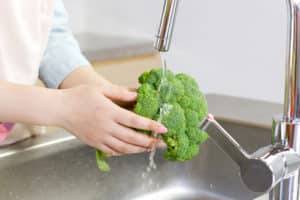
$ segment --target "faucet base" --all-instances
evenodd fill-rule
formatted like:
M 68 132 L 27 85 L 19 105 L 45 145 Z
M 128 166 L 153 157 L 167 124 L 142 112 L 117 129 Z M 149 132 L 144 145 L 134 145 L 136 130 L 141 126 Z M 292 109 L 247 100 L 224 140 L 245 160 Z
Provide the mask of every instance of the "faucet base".
M 269 200 L 299 200 L 299 175 L 298 172 L 296 176 L 284 180 L 274 188 L 273 189 L 269 194 Z
M 272 144 L 280 144 L 293 149 L 296 153 L 300 154 L 300 122 L 298 119 L 292 120 L 288 120 L 281 116 L 273 117 L 273 127 L 272 132 L 273 130 Z M 269 200 L 300 200 L 299 191 L 299 170 L 296 170 L 292 175 L 283 180 L 271 191 L 269 196 Z

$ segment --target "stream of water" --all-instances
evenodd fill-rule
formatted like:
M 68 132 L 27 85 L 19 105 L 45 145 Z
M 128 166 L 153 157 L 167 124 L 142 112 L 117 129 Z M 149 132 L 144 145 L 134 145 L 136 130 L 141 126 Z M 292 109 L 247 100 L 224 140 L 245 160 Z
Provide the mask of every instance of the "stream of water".
M 149 163 L 147 168 L 147 172 L 151 172 L 149 171 L 154 170 L 158 167 L 157 166 L 155 162 L 155 156 L 156 152 L 157 144 L 154 144 L 149 155 Z M 167 85 L 167 76 L 166 78 L 167 67 L 165 59 L 163 59 L 162 74 L 161 80 L 160 84 L 158 88 L 158 92 L 160 93 L 161 89 Z M 159 117 L 157 121 L 160 122 L 162 121 L 163 116 L 169 113 L 172 108 L 172 106 L 168 104 L 163 103 L 160 108 L 159 111 Z M 160 136 L 156 133 L 153 133 L 153 137 L 157 138 Z

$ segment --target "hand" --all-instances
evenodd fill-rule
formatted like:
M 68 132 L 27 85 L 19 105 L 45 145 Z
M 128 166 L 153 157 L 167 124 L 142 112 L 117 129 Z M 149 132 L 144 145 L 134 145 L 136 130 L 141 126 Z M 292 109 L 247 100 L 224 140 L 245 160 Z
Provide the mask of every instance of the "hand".
M 112 83 L 100 75 L 91 67 L 83 67 L 77 69 L 67 76 L 65 80 L 61 83 L 60 88 L 61 89 L 66 89 L 74 87 L 81 85 L 88 85 L 92 86 L 101 87 L 101 89 L 104 95 L 120 106 L 128 108 L 130 108 L 134 105 L 136 98 L 137 95 L 135 90 L 129 89 L 125 87 L 119 86 Z
M 168 131 L 164 126 L 157 122 L 137 115 L 114 104 L 107 96 L 112 94 L 101 87 L 84 85 L 62 91 L 64 92 L 63 98 L 66 106 L 65 108 L 64 115 L 61 125 L 75 135 L 81 140 L 91 146 L 101 150 L 109 155 L 115 155 L 137 153 L 145 151 L 151 148 L 154 143 L 158 140 L 132 130 L 134 129 L 132 128 L 152 131 L 158 133 L 164 133 Z M 135 99 L 136 94 L 124 91 L 125 95 L 115 96 L 117 99 L 130 100 Z

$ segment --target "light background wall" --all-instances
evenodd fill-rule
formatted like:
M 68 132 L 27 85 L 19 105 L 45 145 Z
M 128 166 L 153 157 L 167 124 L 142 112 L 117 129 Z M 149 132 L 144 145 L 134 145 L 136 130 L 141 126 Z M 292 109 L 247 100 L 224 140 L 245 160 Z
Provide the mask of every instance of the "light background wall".
M 181 0 L 172 47 L 167 57 L 168 64 L 172 69 L 189 73 L 196 77 L 205 93 L 218 93 L 282 103 L 283 93 L 286 35 L 286 10 L 285 1 L 275 0 L 253 0 L 249 1 L 243 0 L 190 0 L 186 1 Z M 120 35 L 124 34 L 134 37 L 154 38 L 157 28 L 163 3 L 163 0 L 64 0 L 69 11 L 74 32 L 93 32 Z

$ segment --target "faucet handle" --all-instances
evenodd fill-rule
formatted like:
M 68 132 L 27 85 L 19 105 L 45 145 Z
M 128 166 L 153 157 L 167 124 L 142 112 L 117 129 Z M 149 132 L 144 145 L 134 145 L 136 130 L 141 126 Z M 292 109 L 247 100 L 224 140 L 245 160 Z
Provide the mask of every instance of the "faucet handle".
M 208 114 L 208 115 L 201 123 L 199 128 L 204 131 L 206 131 L 215 143 L 216 144 L 229 156 L 230 156 L 232 160 L 236 162 L 239 165 L 243 165 L 241 164 L 249 159 L 249 155 L 233 137 L 217 122 L 212 114 Z
M 214 119 L 213 115 L 209 114 L 200 124 L 200 129 L 206 131 L 215 143 L 237 163 L 240 168 L 240 174 L 243 181 L 246 186 L 251 190 L 255 192 L 266 192 L 272 189 L 278 183 L 282 180 L 292 175 L 300 166 L 300 155 L 290 148 L 281 144 L 277 143 L 273 145 L 269 145 L 261 148 L 251 155 L 249 155 L 233 137 Z

